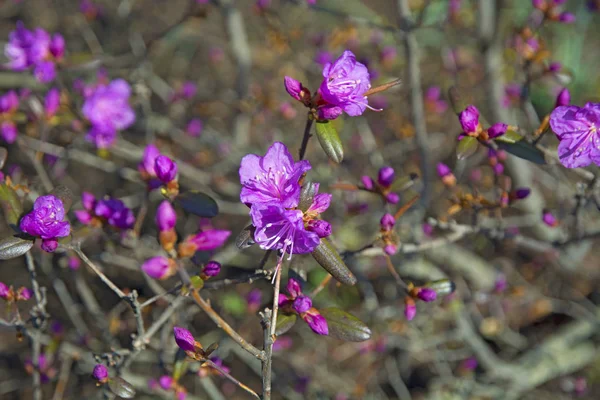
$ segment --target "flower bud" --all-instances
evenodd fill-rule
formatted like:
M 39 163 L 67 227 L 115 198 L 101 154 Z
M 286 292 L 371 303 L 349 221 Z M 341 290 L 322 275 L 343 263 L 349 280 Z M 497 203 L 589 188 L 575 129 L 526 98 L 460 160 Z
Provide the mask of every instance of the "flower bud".
M 456 183 L 456 178 L 453 174 L 451 170 L 447 165 L 442 163 L 438 163 L 437 167 L 437 171 L 438 175 L 441 179 L 445 186 L 449 187 L 453 187 Z
M 215 261 L 209 261 L 204 267 L 202 272 L 204 275 L 208 277 L 212 277 L 217 276 L 220 272 L 221 268 L 221 264 Z
M 174 332 L 174 336 L 176 343 L 182 350 L 194 352 L 195 348 L 196 341 L 191 332 L 183 328 L 175 326 L 173 330 Z
M 396 204 L 399 202 L 400 198 L 398 194 L 391 192 L 393 193 L 388 193 L 386 196 L 386 201 L 391 204 Z
M 514 200 L 521 200 L 527 197 L 528 197 L 531 192 L 530 188 L 525 187 L 523 188 L 518 188 L 511 193 L 511 198 Z
M 310 309 L 309 311 L 304 314 L 303 319 L 309 326 L 314 332 L 320 335 L 328 335 L 329 331 L 328 330 L 328 324 L 325 318 L 321 315 L 314 309 Z
M 294 301 L 292 306 L 295 311 L 299 314 L 301 314 L 307 312 L 312 306 L 312 301 L 308 296 L 300 295 Z
M 504 166 L 502 163 L 498 163 L 493 166 L 493 170 L 496 176 L 501 175 L 504 171 Z
M 177 174 L 177 164 L 167 156 L 159 155 L 155 161 L 154 170 L 158 179 L 164 183 L 168 183 L 174 180 Z
M 552 72 L 553 73 L 559 72 L 562 68 L 562 64 L 559 62 L 551 62 L 548 67 L 548 71 Z
M 31 290 L 25 287 L 20 287 L 17 291 L 16 299 L 19 300 L 27 301 L 28 300 L 32 297 L 32 293 L 33 294 Z
M 397 246 L 393 244 L 387 244 L 383 249 L 385 253 L 391 256 L 392 255 L 396 254 L 398 250 Z
M 164 200 L 157 209 L 156 216 L 156 223 L 158 227 L 159 231 L 166 231 L 174 229 L 177 220 L 177 216 L 175 211 L 170 202 L 166 200 Z
M 559 93 L 557 96 L 556 100 L 555 107 L 564 106 L 566 106 L 570 104 L 570 93 L 568 89 L 567 88 L 563 88 Z
M 363 185 L 364 188 L 368 190 L 372 190 L 374 187 L 374 183 L 372 178 L 366 175 L 361 177 L 361 181 Z
M 569 24 L 575 22 L 576 19 L 574 14 L 567 12 L 562 12 L 559 17 L 559 21 L 564 23 Z
M 42 239 L 41 248 L 46 252 L 51 253 L 55 251 L 57 249 L 58 245 L 58 241 L 54 239 Z
M 421 300 L 425 302 L 430 302 L 434 301 L 437 297 L 437 294 L 435 290 L 431 288 L 429 288 L 423 287 L 425 288 L 420 288 L 417 294 L 417 297 Z
M 44 106 L 46 117 L 50 118 L 54 116 L 58 110 L 60 105 L 60 90 L 56 88 L 51 88 L 48 92 L 45 98 L 45 102 Z
M 385 166 L 380 169 L 378 173 L 378 182 L 381 186 L 388 187 L 393 183 L 395 176 L 395 172 L 393 168 L 388 166 Z
M 159 384 L 161 388 L 168 391 L 170 390 L 172 386 L 174 381 L 172 377 L 167 375 L 164 375 L 159 378 Z
M 10 295 L 10 287 L 5 284 L 6 283 L 0 282 L 0 298 L 2 298 L 6 300 Z
M 300 285 L 298 281 L 292 278 L 290 280 L 289 278 L 286 288 L 287 292 L 294 298 L 295 298 L 302 294 L 302 290 Z
M 290 77 L 286 76 L 284 78 L 284 85 L 286 90 L 290 96 L 296 100 L 303 102 L 306 105 L 310 103 L 310 99 L 311 95 L 309 90 L 303 86 L 300 82 Z
M 417 309 L 416 310 L 416 305 L 414 301 L 411 297 L 407 296 L 404 301 L 405 305 L 404 312 L 405 318 L 409 321 L 413 320 L 416 315 Z
M 199 137 L 203 129 L 203 124 L 201 120 L 196 118 L 194 118 L 189 121 L 186 127 L 186 128 L 185 132 L 190 136 L 195 138 Z
M 87 192 L 83 192 L 82 195 L 82 203 L 83 207 L 87 210 L 92 210 L 94 209 L 96 204 L 96 200 L 95 196 L 91 193 Z
M 476 133 L 479 123 L 479 112 L 477 108 L 473 105 L 469 105 L 468 107 L 459 114 L 459 119 L 461 126 L 463 130 L 466 134 L 472 134 Z
M 498 137 L 502 135 L 507 132 L 508 126 L 509 125 L 502 123 L 497 123 L 488 128 L 488 135 L 490 139 L 492 139 Z
M 171 260 L 165 257 L 161 256 L 158 256 L 151 258 L 142 264 L 141 268 L 146 274 L 154 279 L 165 279 L 171 275 L 172 265 Z
M 101 364 L 96 364 L 93 370 L 92 374 L 95 380 L 96 379 L 99 383 L 104 383 L 108 381 L 108 371 L 107 367 Z
M 385 214 L 384 214 L 380 221 L 380 223 L 382 230 L 388 231 L 393 229 L 395 225 L 395 220 L 394 216 L 388 213 L 387 213 Z
M 558 221 L 557 220 L 552 213 L 548 211 L 544 211 L 543 213 L 542 220 L 547 226 L 551 227 L 555 227 L 558 225 Z
M 160 153 L 159 149 L 155 145 L 151 144 L 144 149 L 143 157 L 138 167 L 141 174 L 147 178 L 156 176 L 155 169 L 155 162 Z

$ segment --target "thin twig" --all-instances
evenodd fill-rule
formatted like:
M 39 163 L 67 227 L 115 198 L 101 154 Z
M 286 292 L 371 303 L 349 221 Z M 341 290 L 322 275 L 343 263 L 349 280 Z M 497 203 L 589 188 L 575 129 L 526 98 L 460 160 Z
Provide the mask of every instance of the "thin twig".
M 208 359 L 204 361 L 204 364 L 206 364 L 212 368 L 216 370 L 232 382 L 244 390 L 249 393 L 254 397 L 258 399 L 260 399 L 260 397 L 257 393 L 247 386 L 235 378 L 225 371 L 218 365 L 211 361 L 211 360 Z
M 302 141 L 301 146 L 299 152 L 299 160 L 303 160 L 306 152 L 308 143 L 311 136 L 310 132 L 313 122 L 312 118 L 308 117 L 306 123 L 305 127 Z

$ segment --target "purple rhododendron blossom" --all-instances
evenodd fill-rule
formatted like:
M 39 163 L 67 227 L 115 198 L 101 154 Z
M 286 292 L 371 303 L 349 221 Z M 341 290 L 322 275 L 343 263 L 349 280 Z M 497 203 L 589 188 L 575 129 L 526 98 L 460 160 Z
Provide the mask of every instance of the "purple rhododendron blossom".
M 550 126 L 560 141 L 558 148 L 558 154 L 560 162 L 567 168 L 577 168 L 586 166 L 593 163 L 600 166 L 600 103 L 587 103 L 584 107 L 572 106 L 561 106 L 556 108 L 550 115 Z
M 48 242 L 44 249 L 51 252 L 55 250 L 58 244 L 54 244 L 56 237 L 67 237 L 70 233 L 70 222 L 64 221 L 65 215 L 64 205 L 60 199 L 53 195 L 45 195 L 37 198 L 33 206 L 33 210 L 22 218 L 20 224 L 20 229 L 32 236 L 38 237 Z
M 188 330 L 177 326 L 173 328 L 174 336 L 176 343 L 182 350 L 187 351 L 195 351 L 195 339 L 189 330 Z
M 395 172 L 393 168 L 388 166 L 385 166 L 380 169 L 378 173 L 378 182 L 381 186 L 388 187 L 393 183 L 395 176 Z
M 509 125 L 502 123 L 497 123 L 488 128 L 488 134 L 490 139 L 495 138 L 502 135 L 507 132 L 508 126 Z
M 132 210 L 125 206 L 125 204 L 120 200 L 111 198 L 109 199 L 103 199 L 98 201 L 94 208 L 95 215 L 106 219 L 110 225 L 120 229 L 131 229 L 135 223 L 135 217 Z
M 252 205 L 250 213 L 253 223 L 256 228 L 254 236 L 255 241 L 262 249 L 266 250 L 279 249 L 291 256 L 293 254 L 303 254 L 312 252 L 321 240 L 317 234 L 306 230 L 304 226 L 302 210 L 287 210 L 278 203 L 262 204 L 258 203 Z
M 90 121 L 92 128 L 88 132 L 87 139 L 95 143 L 98 148 L 105 148 L 109 147 L 113 144 L 116 137 L 116 132 L 132 125 L 135 120 L 135 114 L 129 103 L 129 99 L 131 92 L 130 85 L 124 80 L 118 79 L 111 82 L 107 85 L 98 85 L 87 97 L 83 105 L 82 110 L 83 115 Z
M 300 295 L 293 302 L 292 306 L 295 311 L 300 314 L 303 313 L 307 312 L 312 306 L 312 301 L 308 296 Z
M 159 382 L 160 387 L 164 389 L 165 390 L 170 390 L 172 386 L 174 381 L 172 377 L 167 375 L 164 375 L 160 377 L 158 382 Z
M 203 231 L 187 239 L 187 240 L 195 245 L 197 251 L 208 251 L 213 250 L 222 246 L 230 235 L 231 235 L 231 231 L 225 230 L 211 230 L 213 229 Z
M 0 298 L 7 299 L 10 293 L 10 287 L 4 283 L 2 282 L 0 282 Z
M 335 61 L 325 65 L 322 73 L 324 78 L 319 90 L 322 98 L 330 107 L 322 111 L 330 116 L 339 116 L 342 110 L 351 116 L 357 116 L 362 114 L 368 106 L 368 99 L 364 94 L 371 88 L 369 71 L 365 65 L 357 61 L 355 56 L 351 51 L 347 50 Z M 335 106 L 338 110 L 332 110 Z
M 307 171 L 311 169 L 310 163 L 305 160 L 295 163 L 285 144 L 276 141 L 267 151 L 264 157 L 252 154 L 246 155 L 242 159 L 239 171 L 240 181 L 243 187 L 239 199 L 246 204 L 251 204 L 275 202 L 286 208 L 297 207 L 299 199 L 300 187 L 298 182 L 301 176 Z
M 60 106 L 60 90 L 57 88 L 51 88 L 46 95 L 44 105 L 45 114 L 48 119 L 54 116 L 58 110 Z
M 155 166 L 156 159 L 161 155 L 160 150 L 154 144 L 149 144 L 144 150 L 141 162 L 138 166 L 138 170 L 143 174 L 150 178 L 156 177 Z

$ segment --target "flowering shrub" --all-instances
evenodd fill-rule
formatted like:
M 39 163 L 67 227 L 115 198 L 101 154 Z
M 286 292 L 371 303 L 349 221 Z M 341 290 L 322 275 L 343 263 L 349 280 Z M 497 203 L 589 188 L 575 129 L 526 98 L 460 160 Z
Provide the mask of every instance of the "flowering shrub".
M 226 399 L 521 398 L 595 396 L 599 272 L 596 248 L 600 203 L 600 108 L 596 87 L 598 1 L 531 0 L 453 0 L 380 2 L 259 0 L 251 3 L 201 0 L 178 2 L 118 2 L 86 0 L 57 9 L 52 1 L 9 0 L 3 4 L 4 66 L 0 104 L 0 333 L 6 363 L 0 363 L 2 396 L 33 398 L 105 398 Z

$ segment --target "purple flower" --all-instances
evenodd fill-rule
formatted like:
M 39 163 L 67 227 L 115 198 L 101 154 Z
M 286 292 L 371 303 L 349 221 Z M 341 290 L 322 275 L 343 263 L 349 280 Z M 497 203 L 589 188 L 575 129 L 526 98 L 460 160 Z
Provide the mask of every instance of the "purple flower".
M 9 296 L 11 292 L 10 287 L 5 284 L 6 283 L 0 282 L 0 298 L 2 298 L 6 300 Z
M 194 138 L 199 137 L 203 129 L 203 124 L 201 120 L 197 118 L 194 118 L 189 121 L 186 127 L 185 133 L 186 132 L 189 136 L 196 137 Z
M 314 332 L 320 335 L 328 335 L 329 331 L 328 330 L 328 325 L 326 319 L 321 315 L 317 312 L 313 313 L 312 309 L 302 315 L 302 319 L 305 321 Z
M 174 337 L 177 344 L 182 350 L 194 352 L 195 350 L 195 343 L 196 341 L 191 332 L 183 328 L 175 326 L 173 330 L 174 330 Z
M 177 164 L 172 160 L 168 157 L 163 155 L 159 155 L 155 160 L 154 170 L 156 175 L 158 179 L 164 183 L 168 183 L 174 180 L 177 174 Z
M 208 277 L 212 277 L 217 276 L 220 272 L 221 268 L 221 264 L 219 262 L 213 261 L 209 261 L 204 267 L 202 271 L 202 273 Z
M 434 289 L 428 288 L 425 287 L 420 289 L 417 294 L 417 297 L 421 300 L 425 302 L 430 302 L 434 301 L 437 297 L 437 293 Z
M 32 236 L 38 237 L 44 240 L 48 240 L 52 242 L 58 237 L 67 237 L 70 233 L 70 225 L 68 221 L 64 221 L 65 215 L 64 207 L 62 201 L 54 195 L 45 195 L 37 198 L 33 206 L 33 210 L 22 218 L 20 224 L 20 229 Z M 56 249 L 56 246 L 52 249 L 53 244 L 48 244 L 47 249 L 52 251 Z
M 383 249 L 385 253 L 391 256 L 392 255 L 396 254 L 398 250 L 397 246 L 393 244 L 387 244 Z
M 107 220 L 110 225 L 120 229 L 128 229 L 132 228 L 135 222 L 135 217 L 131 209 L 127 208 L 121 200 L 110 198 L 111 199 L 99 200 L 95 206 L 94 213 L 98 216 Z
M 156 216 L 156 223 L 158 227 L 159 231 L 166 231 L 171 230 L 175 227 L 177 219 L 176 213 L 170 202 L 166 200 L 164 200 L 157 209 Z
M 290 278 L 286 286 L 286 291 L 293 297 L 291 298 L 296 298 L 302 294 L 302 289 L 300 284 L 296 279 Z
M 477 130 L 479 123 L 479 111 L 474 105 L 470 105 L 459 114 L 459 120 L 462 128 L 465 134 L 469 134 L 477 132 Z
M 307 89 L 303 87 L 302 83 L 288 76 L 284 76 L 284 86 L 289 95 L 296 100 L 303 101 L 308 91 Z
M 425 102 L 429 109 L 436 113 L 440 114 L 444 113 L 447 109 L 448 105 L 441 97 L 441 90 L 439 86 L 432 86 L 426 90 L 425 95 L 424 93 Z
M 443 178 L 452 174 L 450 167 L 443 163 L 438 163 L 437 166 L 437 172 L 439 177 L 442 178 Z
M 182 97 L 187 100 L 191 99 L 196 95 L 197 91 L 197 86 L 194 82 L 187 81 L 183 83 L 183 84 L 180 91 Z
M 368 106 L 368 102 L 367 97 L 363 95 L 370 89 L 370 76 L 367 68 L 364 64 L 357 62 L 355 55 L 347 49 L 337 60 L 324 66 L 323 73 L 324 79 L 320 87 L 320 93 L 323 100 L 330 105 L 339 108 L 351 116 L 357 116 L 362 114 Z
M 361 181 L 363 185 L 363 187 L 367 190 L 372 190 L 374 187 L 374 182 L 372 178 L 366 175 L 361 177 Z
M 164 375 L 159 378 L 159 384 L 162 389 L 166 390 L 170 390 L 172 386 L 174 381 L 173 378 L 167 375 Z
M 275 202 L 286 208 L 297 207 L 299 199 L 300 187 L 298 183 L 301 176 L 312 167 L 306 159 L 295 163 L 285 144 L 276 141 L 267 151 L 264 157 L 252 154 L 244 156 L 241 162 L 239 173 L 242 189 L 239 199 L 246 204 L 251 204 Z
M 34 75 L 39 82 L 46 83 L 50 82 L 54 80 L 56 76 L 56 72 L 55 63 L 48 61 L 42 61 L 35 66 L 34 71 Z
M 525 198 L 528 197 L 531 192 L 531 189 L 526 187 L 522 188 L 517 188 L 513 193 L 513 197 L 516 199 L 520 200 Z
M 558 148 L 558 154 L 560 162 L 567 168 L 575 168 L 587 166 L 593 162 L 600 166 L 600 103 L 587 103 L 583 108 L 576 106 L 560 106 L 553 110 L 550 116 L 550 126 L 560 141 Z
M 409 321 L 413 320 L 416 315 L 417 310 L 415 302 L 409 297 L 405 297 L 405 305 L 404 312 L 405 318 Z
M 278 203 L 265 204 L 257 203 L 252 205 L 250 213 L 253 223 L 256 228 L 254 237 L 256 242 L 261 248 L 266 250 L 273 249 L 281 249 L 282 253 L 295 254 L 302 254 L 312 252 L 321 240 L 317 234 L 306 230 L 304 226 L 302 210 L 287 210 Z
M 101 364 L 96 364 L 93 370 L 92 374 L 94 378 L 98 381 L 102 383 L 107 382 L 108 378 L 108 370 L 106 366 Z
M 307 224 L 307 230 L 316 233 L 320 238 L 324 238 L 330 236 L 332 232 L 331 224 L 324 220 L 310 220 Z
M 395 225 L 395 220 L 394 216 L 388 213 L 387 213 L 385 214 L 384 214 L 380 221 L 380 225 L 383 230 L 388 231 L 393 229 Z
M 195 245 L 197 251 L 208 251 L 213 250 L 222 246 L 230 235 L 232 231 L 224 230 L 206 230 L 192 236 L 185 240 Z
M 558 226 L 558 222 L 554 215 L 552 213 L 548 211 L 544 211 L 542 216 L 542 220 L 546 225 L 550 227 L 554 227 Z
M 17 134 L 17 128 L 15 124 L 12 120 L 12 117 L 19 105 L 19 97 L 15 91 L 10 91 L 1 97 L 0 98 L 0 120 L 3 120 L 0 126 L 0 135 L 7 143 L 11 144 L 16 140 Z
M 135 114 L 129 103 L 129 99 L 131 92 L 129 84 L 120 78 L 111 82 L 107 85 L 98 85 L 90 95 L 86 98 L 82 108 L 83 115 L 90 121 L 92 128 L 88 133 L 88 140 L 93 141 L 100 148 L 110 147 L 113 143 L 116 135 L 116 131 L 124 129 L 132 125 L 135 120 Z
M 172 271 L 172 265 L 169 259 L 165 257 L 161 256 L 157 256 L 147 260 L 142 264 L 141 269 L 149 276 L 154 279 L 164 279 L 170 276 Z
M 45 108 L 45 114 L 47 118 L 51 118 L 55 115 L 58 110 L 60 106 L 60 90 L 57 88 L 52 88 L 47 92 L 45 99 L 44 110 Z
M 559 15 L 559 21 L 567 24 L 575 22 L 576 19 L 574 14 L 568 12 L 564 12 Z
M 567 88 L 563 88 L 558 94 L 556 99 L 555 108 L 562 106 L 568 106 L 570 103 L 570 93 L 568 89 Z
M 159 149 L 153 144 L 149 144 L 144 150 L 141 162 L 138 166 L 138 170 L 144 175 L 148 178 L 156 177 L 155 169 L 155 164 L 156 160 L 161 154 Z
M 549 71 L 554 73 L 559 72 L 562 68 L 562 64 L 559 62 L 551 62 L 548 67 L 548 69 Z
M 391 192 L 393 193 L 388 193 L 386 196 L 386 201 L 391 204 L 396 204 L 399 202 L 400 198 L 398 194 Z
M 260 307 L 262 299 L 262 293 L 260 289 L 253 289 L 246 295 L 246 299 L 249 309 L 256 311 Z
M 378 173 L 378 182 L 381 186 L 388 187 L 393 183 L 395 176 L 395 172 L 393 168 L 388 166 L 385 166 L 380 169 Z
M 5 142 L 9 144 L 13 144 L 16 139 L 18 133 L 16 125 L 12 122 L 8 121 L 4 121 L 0 126 L 0 135 Z
M 312 300 L 307 296 L 301 295 L 296 298 L 293 302 L 292 306 L 295 311 L 299 314 L 300 314 L 307 312 L 311 307 L 312 309 Z

